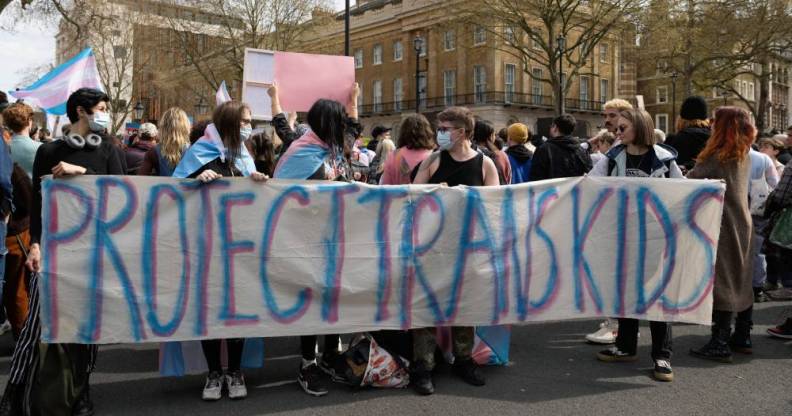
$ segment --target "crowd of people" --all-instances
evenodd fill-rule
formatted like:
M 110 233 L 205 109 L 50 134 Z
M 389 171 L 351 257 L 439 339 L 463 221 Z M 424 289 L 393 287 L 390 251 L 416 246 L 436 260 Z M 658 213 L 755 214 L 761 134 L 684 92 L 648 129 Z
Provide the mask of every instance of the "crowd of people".
M 210 120 L 192 123 L 183 110 L 170 107 L 156 124 L 144 123 L 130 142 L 109 136 L 108 95 L 85 87 L 73 93 L 67 101 L 68 133 L 52 141 L 44 129 L 34 132 L 33 109 L 21 101 L 13 104 L 1 99 L 3 139 L 0 143 L 0 214 L 8 220 L 0 222 L 3 279 L 2 302 L 16 344 L 9 381 L 0 404 L 0 415 L 15 414 L 92 415 L 89 380 L 99 350 L 95 345 L 39 344 L 37 272 L 41 270 L 41 182 L 43 176 L 106 175 L 139 175 L 190 178 L 206 183 L 225 177 L 246 177 L 258 182 L 274 179 L 357 181 L 373 184 L 444 184 L 448 186 L 497 186 L 576 176 L 640 177 L 667 180 L 690 178 L 722 179 L 726 184 L 721 234 L 718 242 L 711 337 L 707 343 L 690 351 L 694 357 L 730 363 L 734 353 L 750 353 L 753 302 L 792 299 L 792 243 L 775 235 L 792 222 L 792 126 L 786 135 L 759 137 L 747 111 L 736 107 L 719 107 L 711 114 L 703 97 L 690 97 L 683 102 L 674 133 L 668 136 L 655 129 L 649 114 L 618 98 L 604 103 L 603 129 L 590 139 L 574 137 L 578 122 L 568 113 L 554 118 L 548 138 L 533 133 L 529 126 L 519 122 L 497 127 L 463 107 L 448 107 L 437 115 L 435 126 L 423 114 L 406 115 L 395 129 L 376 125 L 367 141 L 357 113 L 359 89 L 355 86 L 346 105 L 330 100 L 317 100 L 299 124 L 296 115 L 282 110 L 277 85 L 269 89 L 274 117 L 268 127 L 255 129 L 251 111 L 247 104 L 233 100 L 217 106 Z M 202 394 L 204 401 L 219 400 L 224 392 L 233 400 L 248 395 L 241 364 L 245 339 L 201 341 L 208 372 Z M 341 343 L 339 335 L 325 335 L 323 352 L 318 354 L 318 336 L 300 336 L 301 359 L 296 380 L 305 392 L 318 397 L 328 393 L 325 372 L 335 379 Z M 388 334 L 409 344 L 410 384 L 420 394 L 433 394 L 436 345 L 435 328 L 420 328 Z M 614 344 L 595 355 L 602 362 L 637 361 L 638 320 L 619 318 L 605 321 L 585 339 L 595 344 Z M 483 386 L 487 382 L 479 366 L 472 358 L 474 327 L 452 327 L 453 372 L 470 385 Z M 650 322 L 654 378 L 672 382 L 672 325 L 667 322 Z M 773 336 L 792 339 L 792 318 L 768 331 Z M 223 366 L 222 342 L 228 357 Z

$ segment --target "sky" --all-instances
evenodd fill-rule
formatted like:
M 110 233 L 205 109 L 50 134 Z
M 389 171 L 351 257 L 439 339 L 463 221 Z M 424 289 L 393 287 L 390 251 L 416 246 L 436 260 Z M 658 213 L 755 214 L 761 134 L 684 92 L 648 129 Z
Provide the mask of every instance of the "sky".
M 57 29 L 55 24 L 46 27 L 28 26 L 16 26 L 12 32 L 0 30 L 0 90 L 9 91 L 19 87 L 26 87 L 18 84 L 25 77 L 24 70 L 55 62 L 55 36 Z M 0 18 L 0 27 L 11 27 L 7 11 Z M 344 0 L 332 0 L 337 10 L 341 10 L 344 5 Z M 354 0 L 350 2 L 354 4 Z

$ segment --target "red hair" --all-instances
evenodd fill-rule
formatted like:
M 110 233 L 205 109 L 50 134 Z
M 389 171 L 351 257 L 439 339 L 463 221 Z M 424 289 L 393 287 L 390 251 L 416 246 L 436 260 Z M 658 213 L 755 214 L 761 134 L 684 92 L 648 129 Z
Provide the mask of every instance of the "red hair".
M 698 156 L 697 162 L 715 156 L 721 163 L 735 160 L 742 160 L 748 153 L 751 145 L 754 141 L 757 131 L 750 119 L 749 113 L 741 107 L 719 107 L 715 113 L 715 118 L 712 129 L 712 133 L 704 148 Z

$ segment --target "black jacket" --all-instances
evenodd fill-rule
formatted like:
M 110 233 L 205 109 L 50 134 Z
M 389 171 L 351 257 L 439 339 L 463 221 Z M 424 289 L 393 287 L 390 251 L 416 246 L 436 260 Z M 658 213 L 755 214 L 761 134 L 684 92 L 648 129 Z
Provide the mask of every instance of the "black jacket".
M 673 148 L 678 152 L 677 164 L 691 171 L 695 164 L 695 159 L 705 146 L 710 136 L 710 128 L 691 127 L 685 128 L 667 138 L 664 144 Z
M 582 149 L 578 140 L 570 136 L 563 136 L 565 137 L 554 138 L 547 141 L 541 147 L 537 148 L 533 156 L 530 174 L 530 181 L 536 181 L 548 179 L 581 176 L 592 170 L 592 162 L 588 153 Z

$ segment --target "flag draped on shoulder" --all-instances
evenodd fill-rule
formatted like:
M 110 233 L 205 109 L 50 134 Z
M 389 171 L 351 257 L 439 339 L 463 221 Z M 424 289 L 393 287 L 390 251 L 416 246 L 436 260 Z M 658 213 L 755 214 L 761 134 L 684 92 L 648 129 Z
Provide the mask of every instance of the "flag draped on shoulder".
M 49 114 L 66 115 L 66 103 L 70 94 L 81 88 L 92 88 L 104 91 L 96 65 L 96 60 L 91 48 L 86 48 L 73 58 L 56 68 L 28 87 L 15 91 L 11 91 L 10 95 L 30 105 L 39 107 Z

